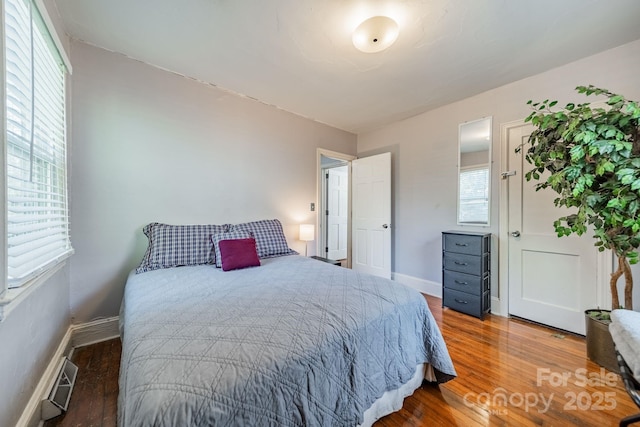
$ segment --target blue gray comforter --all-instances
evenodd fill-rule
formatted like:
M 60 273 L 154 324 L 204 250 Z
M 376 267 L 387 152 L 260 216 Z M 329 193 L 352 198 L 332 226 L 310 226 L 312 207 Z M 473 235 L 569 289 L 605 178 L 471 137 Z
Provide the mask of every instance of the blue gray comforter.
M 419 363 L 431 363 L 439 382 L 453 378 L 455 371 L 440 332 L 424 299 L 419 293 L 395 282 L 359 273 L 299 256 L 265 259 L 260 267 L 224 272 L 209 265 L 158 270 L 130 276 L 126 286 L 120 320 L 123 345 L 118 414 L 120 427 L 150 426 L 355 426 L 361 422 L 364 411 L 387 390 L 395 389 L 410 379 Z

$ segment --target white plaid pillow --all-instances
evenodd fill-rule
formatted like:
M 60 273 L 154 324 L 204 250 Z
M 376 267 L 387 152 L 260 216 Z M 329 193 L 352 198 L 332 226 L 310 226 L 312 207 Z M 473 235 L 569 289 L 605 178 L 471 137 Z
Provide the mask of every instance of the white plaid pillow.
M 289 248 L 284 234 L 282 226 L 279 220 L 274 219 L 272 220 L 264 220 L 232 225 L 231 228 L 232 231 L 244 231 L 253 233 L 253 237 L 256 239 L 258 255 L 261 258 L 267 258 L 285 255 L 298 254 Z
M 158 269 L 192 265 L 211 264 L 215 262 L 211 235 L 228 231 L 229 225 L 172 225 L 157 223 L 151 223 L 143 228 L 143 232 L 148 238 L 149 242 L 147 250 L 143 257 L 142 261 L 135 273 L 140 273 Z
M 220 250 L 219 245 L 220 241 L 227 240 L 244 239 L 254 237 L 252 233 L 245 231 L 238 230 L 234 231 L 230 231 L 211 235 L 211 239 L 215 253 L 215 261 L 216 267 L 221 268 L 222 266 L 222 259 Z

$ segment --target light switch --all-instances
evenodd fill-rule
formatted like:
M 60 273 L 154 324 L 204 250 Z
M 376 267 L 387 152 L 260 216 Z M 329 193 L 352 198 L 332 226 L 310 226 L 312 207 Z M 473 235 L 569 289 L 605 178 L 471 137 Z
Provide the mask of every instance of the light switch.
M 315 203 L 311 202 L 313 203 L 310 203 L 310 211 L 314 212 L 315 210 Z

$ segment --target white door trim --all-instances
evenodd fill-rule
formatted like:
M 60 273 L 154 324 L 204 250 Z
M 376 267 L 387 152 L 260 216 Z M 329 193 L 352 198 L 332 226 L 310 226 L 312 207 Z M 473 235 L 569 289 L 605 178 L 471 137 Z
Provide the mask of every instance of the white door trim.
M 509 231 L 508 216 L 509 212 L 508 187 L 508 179 L 500 179 L 499 220 L 499 282 L 498 286 L 499 290 L 498 308 L 497 313 L 493 308 L 491 312 L 503 316 L 509 316 L 508 300 L 509 294 Z M 598 308 L 611 308 L 611 298 L 609 290 L 609 279 L 613 269 L 613 256 L 610 250 L 597 253 L 597 280 L 596 287 Z M 501 168 L 498 173 L 506 172 L 504 159 L 508 159 L 508 134 L 511 129 L 528 125 L 522 120 L 500 123 L 500 151 L 501 159 L 500 163 Z
M 509 261 L 508 251 L 509 247 L 508 228 L 508 178 L 504 179 L 500 178 L 499 217 L 499 230 L 498 243 L 499 247 L 498 288 L 499 301 L 497 313 L 505 317 L 509 315 L 508 305 L 509 287 L 508 277 L 509 267 L 508 265 Z M 496 171 L 500 174 L 506 171 L 505 163 L 507 162 L 503 159 L 508 159 L 508 133 L 510 129 L 526 125 L 523 120 L 519 120 L 500 124 L 500 170 Z M 492 305 L 492 314 L 496 311 Z

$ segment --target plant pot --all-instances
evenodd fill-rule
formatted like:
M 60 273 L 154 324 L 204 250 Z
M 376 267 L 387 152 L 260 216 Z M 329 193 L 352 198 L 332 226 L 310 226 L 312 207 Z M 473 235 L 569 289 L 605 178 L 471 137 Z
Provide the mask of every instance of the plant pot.
M 609 329 L 610 320 L 601 320 L 591 317 L 588 313 L 605 311 L 607 310 L 585 310 L 586 332 L 587 355 L 590 360 L 607 369 L 615 373 L 619 373 L 619 368 L 615 353 L 614 344 Z

